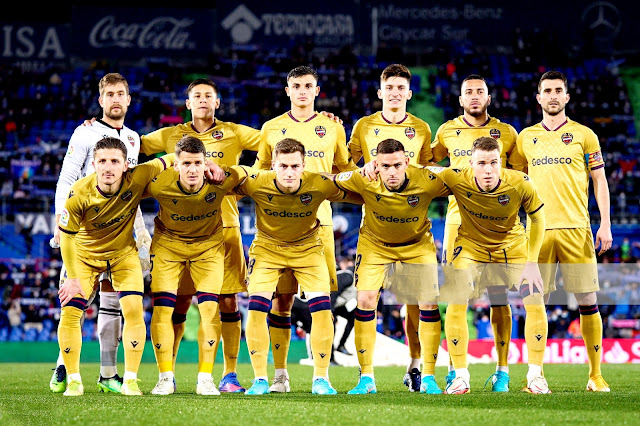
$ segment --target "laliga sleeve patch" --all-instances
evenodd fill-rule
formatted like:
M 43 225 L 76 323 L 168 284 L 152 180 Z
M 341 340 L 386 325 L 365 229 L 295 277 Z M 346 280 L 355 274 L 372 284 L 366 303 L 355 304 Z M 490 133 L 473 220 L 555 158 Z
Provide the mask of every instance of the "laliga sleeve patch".
M 72 157 L 74 150 L 73 146 L 71 145 L 69 145 L 66 155 L 66 157 Z
M 60 220 L 60 224 L 66 226 L 68 225 L 69 218 L 69 214 L 67 210 L 65 209 L 63 209 L 61 213 Z
M 353 171 L 347 171 L 349 172 L 344 172 L 337 175 L 336 180 L 339 181 L 346 181 L 350 179 L 353 173 Z
M 446 169 L 444 168 L 446 167 L 428 166 L 426 168 L 431 171 L 435 173 L 439 173 Z

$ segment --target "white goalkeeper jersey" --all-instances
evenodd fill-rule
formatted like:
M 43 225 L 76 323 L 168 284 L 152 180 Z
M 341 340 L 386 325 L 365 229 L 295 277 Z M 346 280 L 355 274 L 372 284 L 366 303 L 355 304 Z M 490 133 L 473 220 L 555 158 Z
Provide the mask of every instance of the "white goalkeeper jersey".
M 140 137 L 138 133 L 124 126 L 120 129 L 114 128 L 101 120 L 97 120 L 90 126 L 81 125 L 76 128 L 69 141 L 68 149 L 63 162 L 55 193 L 55 215 L 61 214 L 72 184 L 95 171 L 92 164 L 93 158 L 93 148 L 98 141 L 106 137 L 113 137 L 118 138 L 124 142 L 128 151 L 127 159 L 131 168 L 137 165 L 140 148 Z

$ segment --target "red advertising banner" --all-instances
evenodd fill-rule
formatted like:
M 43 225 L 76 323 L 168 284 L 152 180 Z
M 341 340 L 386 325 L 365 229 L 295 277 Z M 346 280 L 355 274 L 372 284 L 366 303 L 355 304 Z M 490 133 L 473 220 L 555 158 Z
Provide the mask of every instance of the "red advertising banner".
M 544 364 L 563 363 L 587 363 L 587 351 L 582 339 L 548 339 L 544 360 Z M 640 339 L 609 339 L 605 338 L 601 344 L 602 362 L 607 363 L 640 363 Z M 490 340 L 471 340 L 468 349 L 470 363 L 496 362 L 497 358 L 494 342 Z M 528 363 L 527 345 L 524 339 L 515 339 L 510 342 L 509 363 Z M 442 343 L 443 348 L 447 350 L 447 343 L 445 339 Z

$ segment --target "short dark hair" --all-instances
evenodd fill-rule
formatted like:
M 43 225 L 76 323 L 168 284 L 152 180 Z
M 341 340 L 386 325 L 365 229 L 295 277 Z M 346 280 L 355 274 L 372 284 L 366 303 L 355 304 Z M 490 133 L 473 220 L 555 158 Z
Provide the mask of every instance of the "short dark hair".
M 197 78 L 190 83 L 186 90 L 187 97 L 196 85 L 206 85 L 211 86 L 216 94 L 217 96 L 218 92 L 219 94 L 217 85 L 212 80 L 205 78 Z
M 203 142 L 199 139 L 193 136 L 186 135 L 181 138 L 178 142 L 175 147 L 175 155 L 178 156 L 183 152 L 192 153 L 194 154 L 201 153 L 206 156 L 206 149 Z
M 562 80 L 564 84 L 565 90 L 565 92 L 568 92 L 568 81 L 565 75 L 558 71 L 552 70 L 544 73 L 541 77 L 538 84 L 538 92 L 542 91 L 541 90 L 541 85 L 544 80 Z
M 129 86 L 127 81 L 125 77 L 118 73 L 107 73 L 100 79 L 99 84 L 99 93 L 101 97 L 104 92 L 105 87 L 110 85 L 114 85 L 120 83 L 124 84 L 127 95 L 129 95 Z
M 127 159 L 128 150 L 124 142 L 118 138 L 112 137 L 105 137 L 97 142 L 93 148 L 94 156 L 96 151 L 103 149 L 117 149 L 121 151 L 125 160 Z
M 461 85 L 470 80 L 479 80 L 485 82 L 486 85 L 486 80 L 481 75 L 477 74 L 471 74 L 464 78 L 463 80 L 461 84 Z
M 298 152 L 302 155 L 303 159 L 304 158 L 306 150 L 303 144 L 297 140 L 292 138 L 285 138 L 280 141 L 275 145 L 273 154 L 274 159 L 278 154 L 286 154 Z
M 392 77 L 398 77 L 405 78 L 411 82 L 412 75 L 409 69 L 405 65 L 399 64 L 391 64 L 386 67 L 382 72 L 380 78 L 381 81 L 384 81 Z
M 477 150 L 486 151 L 492 151 L 496 150 L 500 151 L 500 147 L 498 141 L 494 138 L 484 136 L 486 137 L 479 137 L 473 142 L 472 151 L 473 152 Z
M 377 154 L 390 154 L 401 151 L 404 153 L 405 149 L 404 145 L 399 141 L 394 139 L 389 138 L 382 141 L 378 144 L 377 149 Z
M 310 74 L 318 83 L 319 77 L 317 71 L 311 67 L 307 66 L 299 66 L 294 68 L 288 73 L 287 78 L 287 83 L 292 78 L 296 78 L 305 76 Z

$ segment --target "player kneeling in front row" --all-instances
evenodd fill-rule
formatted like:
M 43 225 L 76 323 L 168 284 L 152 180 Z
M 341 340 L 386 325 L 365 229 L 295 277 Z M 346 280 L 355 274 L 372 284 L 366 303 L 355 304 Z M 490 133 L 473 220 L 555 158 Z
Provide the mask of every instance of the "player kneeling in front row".
M 525 338 L 528 349 L 529 369 L 525 391 L 533 393 L 550 393 L 546 380 L 542 374 L 542 366 L 547 338 L 547 317 L 543 299 L 543 284 L 537 261 L 544 234 L 544 223 L 543 204 L 532 181 L 522 172 L 501 168 L 500 149 L 497 141 L 489 137 L 481 137 L 474 141 L 470 163 L 472 167 L 458 168 L 432 168 L 451 190 L 460 208 L 461 223 L 451 256 L 452 265 L 446 265 L 445 286 L 455 286 L 445 291 L 448 295 L 445 328 L 448 349 L 453 363 L 455 376 L 448 382 L 445 392 L 449 394 L 462 394 L 470 391 L 467 355 L 469 335 L 467 320 L 468 298 L 472 295 L 474 278 L 480 287 L 476 296 L 489 285 L 507 285 L 503 289 L 519 289 L 526 311 Z M 529 242 L 518 214 L 521 207 L 526 211 L 531 221 Z
M 247 344 L 255 376 L 251 386 L 245 393 L 249 395 L 259 395 L 270 393 L 267 372 L 267 358 L 270 346 L 267 319 L 273 295 L 280 277 L 285 270 L 291 270 L 307 299 L 312 319 L 311 344 L 314 366 L 312 394 L 331 395 L 337 393 L 328 380 L 328 369 L 330 362 L 334 333 L 330 299 L 330 280 L 319 232 L 320 221 L 316 218 L 318 209 L 324 200 L 363 203 L 358 195 L 350 196 L 335 186 L 332 181 L 318 174 L 304 171 L 305 147 L 297 140 L 286 138 L 277 143 L 274 150 L 272 171 L 246 168 L 248 176 L 236 189 L 237 194 L 250 196 L 256 203 L 256 234 L 249 251 L 248 278 L 249 309 L 246 330 Z
M 106 271 L 118 295 L 124 321 L 122 337 L 124 347 L 125 365 L 124 381 L 121 392 L 125 395 L 142 395 L 138 385 L 137 373 L 145 344 L 146 330 L 143 315 L 143 275 L 133 234 L 133 227 L 137 209 L 145 187 L 173 161 L 173 153 L 137 166 L 128 171 L 127 149 L 124 143 L 116 138 L 107 137 L 95 143 L 93 164 L 96 172 L 75 182 L 72 187 L 59 221 L 61 254 L 67 270 L 67 279 L 59 292 L 62 307 L 58 333 L 58 340 L 68 374 L 68 383 L 64 396 L 81 396 L 84 392 L 79 369 L 82 340 L 81 319 L 84 308 L 98 277 Z
M 196 393 L 203 395 L 220 395 L 211 376 L 218 338 L 214 330 L 214 323 L 218 313 L 218 295 L 223 281 L 224 250 L 221 214 L 221 205 L 225 196 L 239 182 L 237 170 L 231 170 L 223 183 L 218 185 L 205 180 L 205 156 L 206 150 L 202 141 L 192 136 L 185 136 L 176 144 L 174 168 L 163 172 L 147 186 L 144 197 L 153 197 L 158 201 L 160 208 L 155 220 L 155 230 L 151 246 L 153 311 L 151 325 L 151 335 L 159 371 L 159 380 L 151 393 L 157 395 L 167 395 L 175 392 L 175 382 L 173 366 L 174 330 L 172 322 L 179 283 L 184 273 L 189 273 L 195 286 L 204 337 L 201 343 L 202 360 L 199 364 Z
M 386 139 L 377 145 L 376 169 L 381 179 L 371 181 L 357 172 L 343 172 L 334 177 L 336 185 L 345 191 L 362 194 L 366 212 L 360 229 L 355 267 L 355 282 L 358 292 L 355 316 L 355 342 L 361 373 L 358 385 L 348 394 L 362 394 L 377 393 L 374 376 L 373 355 L 376 338 L 376 310 L 379 295 L 390 267 L 395 268 L 392 290 L 396 295 L 411 296 L 397 302 L 419 306 L 420 312 L 418 329 L 423 365 L 420 393 L 441 394 L 434 377 L 441 332 L 441 320 L 436 299 L 438 295 L 436 250 L 427 213 L 433 198 L 449 196 L 450 192 L 436 174 L 425 168 L 410 167 L 403 144 L 394 139 Z

